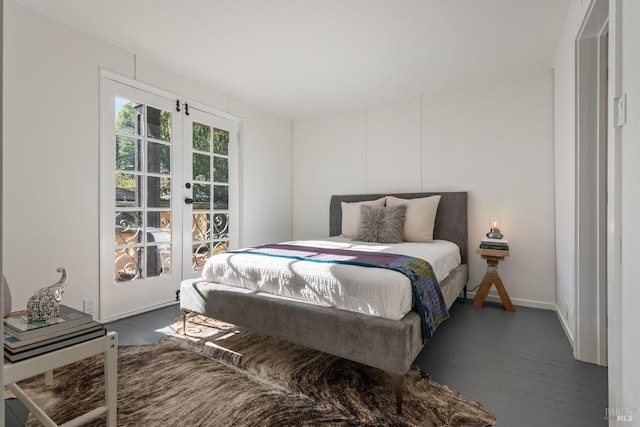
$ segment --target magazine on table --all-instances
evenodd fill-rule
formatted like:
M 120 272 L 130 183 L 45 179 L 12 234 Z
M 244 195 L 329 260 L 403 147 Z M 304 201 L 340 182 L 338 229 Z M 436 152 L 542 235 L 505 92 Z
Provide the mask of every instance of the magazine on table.
M 106 334 L 106 330 L 103 326 L 103 328 L 67 339 L 58 341 L 52 343 L 28 350 L 16 352 L 11 351 L 5 347 L 4 357 L 11 362 L 15 362 L 43 354 L 73 345 L 104 336 Z
M 4 344 L 6 349 L 15 352 L 37 347 L 54 342 L 66 339 L 103 328 L 103 324 L 97 321 L 90 321 L 92 322 L 70 328 L 52 332 L 45 335 L 39 336 L 33 338 L 21 340 L 11 335 L 5 331 Z
M 59 315 L 50 319 L 39 321 L 29 321 L 26 309 L 10 315 L 4 319 L 5 331 L 11 335 L 21 340 L 29 339 L 42 336 L 57 331 L 68 329 L 91 322 L 94 319 L 92 315 L 72 308 L 65 305 L 59 305 Z

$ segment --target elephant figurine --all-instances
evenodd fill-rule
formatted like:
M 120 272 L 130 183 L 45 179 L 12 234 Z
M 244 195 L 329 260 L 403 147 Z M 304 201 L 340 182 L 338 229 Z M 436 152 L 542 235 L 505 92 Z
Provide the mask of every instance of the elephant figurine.
M 61 267 L 56 270 L 61 274 L 61 278 L 54 284 L 50 286 L 42 288 L 29 298 L 27 305 L 27 313 L 29 322 L 43 321 L 59 316 L 59 305 L 65 288 L 67 283 L 68 276 L 66 270 Z

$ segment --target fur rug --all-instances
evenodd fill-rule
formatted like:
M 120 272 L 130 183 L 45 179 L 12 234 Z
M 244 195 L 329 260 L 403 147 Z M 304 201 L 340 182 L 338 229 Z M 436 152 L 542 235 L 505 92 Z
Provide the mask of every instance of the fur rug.
M 395 397 L 390 380 L 382 371 L 202 317 L 191 318 L 187 338 L 180 331 L 152 345 L 120 347 L 118 365 L 118 426 L 304 426 L 327 425 L 352 426 L 482 426 L 495 424 L 496 417 L 479 404 L 432 380 L 429 375 L 414 367 L 405 375 L 403 416 L 395 415 Z M 53 387 L 45 387 L 41 376 L 19 383 L 58 424 L 94 407 L 104 399 L 103 364 L 101 355 L 55 370 Z M 30 414 L 27 425 L 40 425 Z M 105 425 L 103 420 L 90 425 Z M 182 321 L 176 323 L 176 330 L 182 326 Z

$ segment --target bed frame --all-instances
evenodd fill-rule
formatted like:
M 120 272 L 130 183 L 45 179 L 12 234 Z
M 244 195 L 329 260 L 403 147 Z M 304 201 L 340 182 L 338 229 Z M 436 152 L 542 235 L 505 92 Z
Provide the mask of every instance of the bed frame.
M 180 305 L 184 313 L 185 332 L 188 313 L 194 312 L 274 337 L 383 370 L 391 376 L 396 396 L 397 413 L 401 414 L 402 402 L 402 378 L 426 343 L 422 336 L 419 314 L 414 309 L 400 320 L 391 320 L 348 311 L 301 302 L 264 296 L 258 293 L 245 293 L 216 289 L 200 278 L 181 282 Z M 446 299 L 450 307 L 457 296 L 465 290 L 468 276 L 467 192 L 439 192 L 435 193 L 415 193 L 350 195 L 332 196 L 330 203 L 330 236 L 340 235 L 342 222 L 341 202 L 372 200 L 388 195 L 404 198 L 415 198 L 441 194 L 434 230 L 434 239 L 452 240 L 460 247 L 462 263 L 441 282 L 442 291 L 454 297 Z

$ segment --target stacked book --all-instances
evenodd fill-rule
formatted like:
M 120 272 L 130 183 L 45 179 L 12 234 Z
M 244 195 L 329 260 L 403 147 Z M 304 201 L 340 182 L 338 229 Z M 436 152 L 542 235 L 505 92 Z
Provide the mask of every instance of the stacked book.
M 59 316 L 43 321 L 29 322 L 26 311 L 16 312 L 4 319 L 4 355 L 10 362 L 15 362 L 105 335 L 106 331 L 103 324 L 93 320 L 92 315 L 74 309 L 64 305 L 59 306 Z
M 498 250 L 505 251 L 509 251 L 508 240 L 503 238 L 504 239 L 498 239 L 485 237 L 481 239 L 480 248 L 483 249 Z

